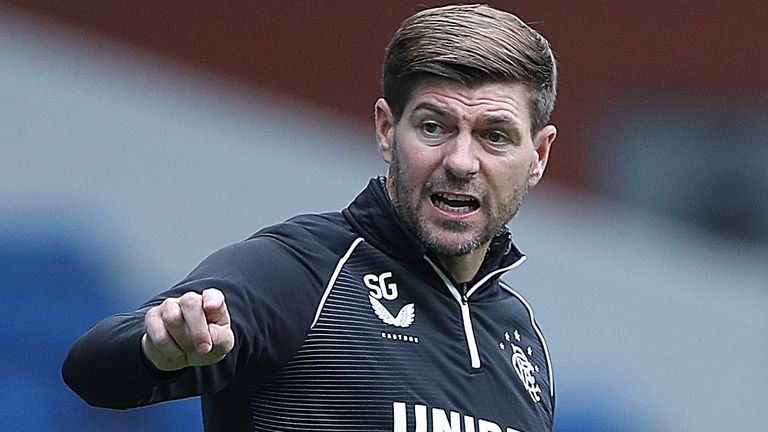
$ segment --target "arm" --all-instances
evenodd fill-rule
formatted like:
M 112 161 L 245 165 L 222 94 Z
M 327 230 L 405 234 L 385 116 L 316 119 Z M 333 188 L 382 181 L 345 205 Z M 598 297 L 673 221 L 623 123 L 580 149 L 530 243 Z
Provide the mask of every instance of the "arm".
M 201 292 L 189 291 L 181 295 L 171 290 L 169 297 L 151 302 L 135 312 L 111 316 L 101 321 L 76 341 L 65 360 L 62 370 L 64 381 L 90 405 L 110 408 L 130 408 L 166 400 L 182 398 L 219 390 L 229 384 L 235 373 L 239 356 L 241 362 L 247 361 L 247 343 L 236 342 L 224 296 L 219 289 L 207 289 Z
M 113 408 L 130 408 L 168 400 L 224 391 L 246 382 L 249 377 L 275 370 L 288 361 L 303 342 L 329 278 L 338 260 L 354 238 L 332 224 L 315 220 L 313 230 L 331 234 L 321 242 L 299 225 L 281 226 L 279 233 L 270 232 L 227 247 L 206 258 L 192 273 L 175 287 L 151 300 L 134 312 L 105 318 L 77 340 L 64 362 L 62 374 L 67 384 L 90 405 Z M 163 344 L 163 329 L 157 330 L 157 318 L 167 314 L 170 325 L 178 329 L 179 312 L 185 317 L 180 299 L 190 291 L 201 294 L 210 287 L 215 287 L 224 294 L 234 344 L 228 353 L 223 350 L 226 338 L 219 338 L 217 326 L 226 327 L 226 323 L 203 309 L 206 324 L 215 324 L 194 340 L 180 340 L 172 339 L 180 351 L 205 358 L 172 363 L 179 356 L 173 344 Z M 212 356 L 208 357 L 204 346 L 199 352 L 195 346 L 207 344 L 207 337 L 211 338 Z M 165 330 L 172 336 L 173 332 L 166 325 Z M 163 305 L 167 298 L 177 299 Z M 145 322 L 148 332 L 145 339 Z
M 133 313 L 116 315 L 106 318 L 98 323 L 77 340 L 66 357 L 62 370 L 62 375 L 66 384 L 91 405 L 112 408 L 125 408 L 146 405 L 151 397 L 152 389 L 160 380 L 160 376 L 151 374 L 145 366 L 140 344 L 143 333 L 143 313 L 139 311 Z M 111 392 L 106 387 L 112 387 Z
M 271 316 L 264 312 L 263 290 L 254 287 L 264 281 L 255 279 L 256 274 L 242 274 L 245 263 L 257 274 L 265 273 L 264 267 L 252 264 L 264 255 L 264 245 L 246 245 L 241 243 L 220 250 L 204 260 L 190 275 L 173 288 L 149 301 L 135 311 L 105 318 L 78 339 L 68 353 L 62 368 L 62 375 L 66 384 L 91 405 L 112 408 L 132 408 L 162 401 L 194 396 L 221 390 L 230 384 L 238 371 L 246 368 L 251 360 L 253 341 L 262 340 L 262 329 Z

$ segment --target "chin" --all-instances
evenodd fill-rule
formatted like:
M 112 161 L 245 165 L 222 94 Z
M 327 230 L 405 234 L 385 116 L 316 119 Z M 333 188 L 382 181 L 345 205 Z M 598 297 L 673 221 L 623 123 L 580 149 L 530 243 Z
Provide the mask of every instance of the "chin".
M 462 238 L 445 239 L 448 236 L 433 235 L 421 239 L 426 249 L 435 254 L 446 256 L 463 256 L 474 252 L 481 248 L 483 243 L 477 236 L 461 236 Z

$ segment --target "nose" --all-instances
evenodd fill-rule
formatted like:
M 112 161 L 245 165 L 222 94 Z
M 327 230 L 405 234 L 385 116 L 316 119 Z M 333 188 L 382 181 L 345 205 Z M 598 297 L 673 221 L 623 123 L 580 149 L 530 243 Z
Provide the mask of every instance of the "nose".
M 444 145 L 443 167 L 447 174 L 455 178 L 464 178 L 471 177 L 479 171 L 480 166 L 480 162 L 476 153 L 476 147 L 472 135 L 468 133 L 460 133 L 452 140 Z

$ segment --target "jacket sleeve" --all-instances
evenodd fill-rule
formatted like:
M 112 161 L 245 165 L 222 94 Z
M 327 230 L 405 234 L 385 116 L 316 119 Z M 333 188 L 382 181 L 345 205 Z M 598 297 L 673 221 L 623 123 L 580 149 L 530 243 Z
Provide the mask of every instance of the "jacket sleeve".
M 255 368 L 260 371 L 272 369 L 287 361 L 303 341 L 322 292 L 322 280 L 326 277 L 307 261 L 304 254 L 273 238 L 261 236 L 221 249 L 207 258 L 184 280 L 169 290 L 147 302 L 134 312 L 110 316 L 99 322 L 75 342 L 64 361 L 62 375 L 66 384 L 91 405 L 110 408 L 131 408 L 164 401 L 220 391 L 250 369 Z M 139 344 L 144 332 L 144 315 L 148 309 L 169 297 L 176 297 L 188 291 L 201 292 L 211 286 L 223 291 L 230 314 L 235 341 L 234 349 L 220 362 L 209 366 L 187 368 L 179 371 L 163 372 L 156 369 L 145 359 Z

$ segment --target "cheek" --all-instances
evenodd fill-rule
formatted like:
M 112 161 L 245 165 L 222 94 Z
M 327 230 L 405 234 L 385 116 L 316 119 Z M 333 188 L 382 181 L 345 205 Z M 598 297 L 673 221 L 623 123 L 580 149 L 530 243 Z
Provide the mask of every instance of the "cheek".
M 526 155 L 529 157 L 523 157 L 515 161 L 510 170 L 510 173 L 513 173 L 515 178 L 519 181 L 526 180 L 530 175 L 534 167 L 535 161 L 535 152 L 531 155 Z
M 429 176 L 430 170 L 432 166 L 428 156 L 420 152 L 401 152 L 396 156 L 401 167 L 402 173 L 410 179 L 417 180 Z
M 529 161 L 517 160 L 512 163 L 504 163 L 494 167 L 490 176 L 488 176 L 489 186 L 497 191 L 500 195 L 504 196 L 508 195 L 522 184 L 527 184 L 530 174 L 532 165 Z

